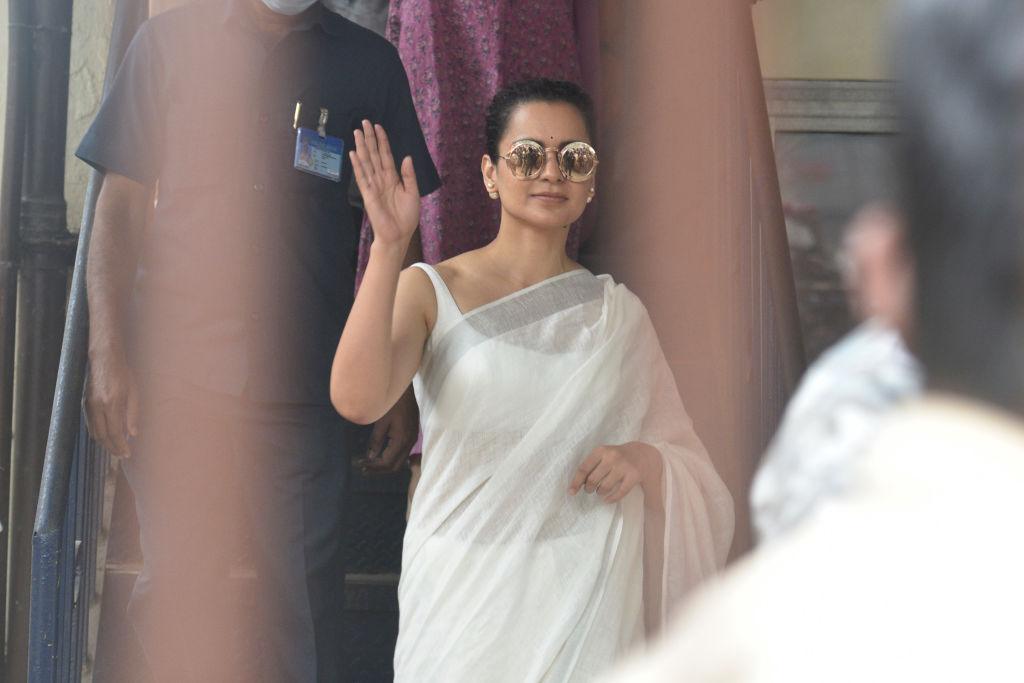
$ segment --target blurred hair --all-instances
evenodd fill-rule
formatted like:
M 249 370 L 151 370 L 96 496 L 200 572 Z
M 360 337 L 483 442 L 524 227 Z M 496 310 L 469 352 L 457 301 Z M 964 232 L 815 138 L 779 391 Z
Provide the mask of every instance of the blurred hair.
M 566 103 L 576 108 L 583 117 L 589 137 L 593 140 L 595 131 L 593 103 L 591 98 L 582 87 L 572 82 L 542 78 L 521 81 L 507 86 L 496 93 L 486 111 L 485 123 L 486 151 L 493 159 L 498 157 L 498 143 L 505 132 L 511 114 L 520 105 L 532 102 Z
M 901 153 L 903 164 L 902 201 L 906 219 L 908 242 L 916 273 L 913 344 L 934 388 L 964 394 L 1024 413 L 1024 3 L 1019 0 L 905 0 L 897 16 L 894 55 L 903 121 Z

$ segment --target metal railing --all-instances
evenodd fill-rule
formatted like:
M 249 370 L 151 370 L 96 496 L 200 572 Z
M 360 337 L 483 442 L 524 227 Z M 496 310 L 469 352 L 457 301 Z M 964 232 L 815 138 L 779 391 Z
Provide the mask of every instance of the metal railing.
M 29 679 L 33 683 L 91 679 L 90 647 L 94 647 L 99 615 L 97 599 L 102 590 L 104 556 L 101 535 L 105 519 L 109 522 L 111 496 L 105 494 L 113 476 L 108 455 L 88 437 L 82 407 L 87 361 L 88 327 L 85 280 L 87 253 L 103 175 L 93 171 L 87 191 L 67 309 L 63 343 L 32 540 L 32 586 L 30 600 Z M 117 0 L 105 79 L 108 88 L 134 33 L 149 12 L 146 0 Z
M 85 286 L 85 262 L 101 177 L 95 172 L 89 183 L 72 281 L 63 344 L 32 542 L 32 587 L 30 603 L 29 677 L 32 682 L 77 680 L 85 662 L 89 607 L 101 586 L 97 586 L 96 555 L 103 505 L 105 474 L 108 469 L 108 456 L 90 440 L 83 420 L 81 403 L 86 369 L 88 326 Z

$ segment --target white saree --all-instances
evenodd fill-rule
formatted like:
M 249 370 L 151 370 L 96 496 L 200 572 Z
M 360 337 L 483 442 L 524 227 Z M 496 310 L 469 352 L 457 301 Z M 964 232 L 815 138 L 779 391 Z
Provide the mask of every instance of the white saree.
M 570 271 L 463 314 L 434 269 L 418 264 L 433 280 L 438 316 L 414 384 L 420 407 L 424 442 L 422 470 L 405 537 L 399 594 L 400 624 L 394 664 L 396 682 L 470 683 L 587 681 L 597 676 L 649 630 L 659 628 L 681 594 L 723 565 L 733 536 L 732 498 L 716 473 L 687 416 L 644 306 L 623 286 L 583 270 Z M 645 441 L 660 450 L 664 465 L 662 498 L 664 517 L 647 511 L 640 486 L 617 505 L 583 491 L 572 497 L 567 491 L 575 469 L 596 446 Z

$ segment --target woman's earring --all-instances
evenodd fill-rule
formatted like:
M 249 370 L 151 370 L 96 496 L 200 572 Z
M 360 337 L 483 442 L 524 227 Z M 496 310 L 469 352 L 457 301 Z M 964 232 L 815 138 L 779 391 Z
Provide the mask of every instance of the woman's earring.
M 591 187 L 589 195 L 586 201 L 588 204 L 591 203 L 594 198 L 595 194 L 595 189 Z
M 495 190 L 493 185 L 488 185 L 487 188 L 489 197 L 492 199 L 497 199 L 499 196 L 498 192 Z

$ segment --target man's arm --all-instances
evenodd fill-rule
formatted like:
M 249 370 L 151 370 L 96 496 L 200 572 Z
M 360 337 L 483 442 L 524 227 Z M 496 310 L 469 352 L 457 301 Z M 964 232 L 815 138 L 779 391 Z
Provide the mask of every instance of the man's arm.
M 90 322 L 89 343 L 89 374 L 86 393 L 86 410 L 90 434 L 114 455 L 125 456 L 130 455 L 126 437 L 137 434 L 138 409 L 138 392 L 127 363 L 124 341 L 126 311 L 137 267 L 140 240 L 152 200 L 152 193 L 149 188 L 124 176 L 108 173 L 105 177 L 98 200 L 89 248 L 86 277 L 88 306 Z

